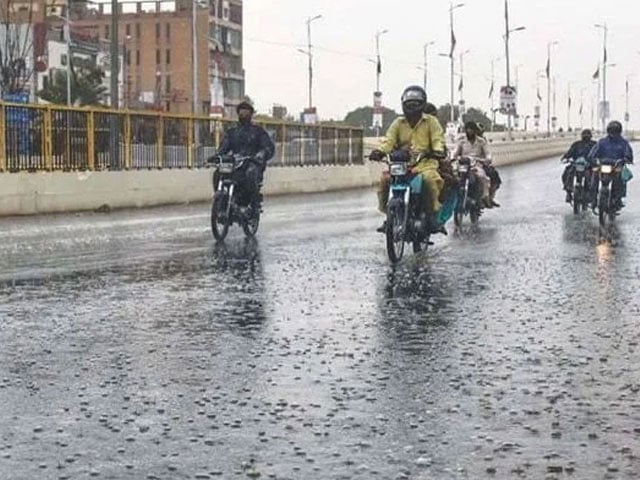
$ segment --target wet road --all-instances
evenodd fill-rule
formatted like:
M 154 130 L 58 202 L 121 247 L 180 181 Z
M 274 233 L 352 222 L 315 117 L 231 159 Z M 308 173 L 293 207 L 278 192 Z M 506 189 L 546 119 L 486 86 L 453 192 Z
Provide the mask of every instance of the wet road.
M 208 205 L 138 211 L 0 220 L 0 479 L 128 478 L 133 479 L 242 478 L 313 479 L 446 479 L 512 478 L 640 479 L 640 186 L 631 185 L 629 202 L 611 242 L 601 241 L 595 216 L 574 219 L 559 187 L 560 164 L 553 160 L 502 170 L 505 183 L 499 197 L 504 207 L 483 217 L 478 231 L 465 230 L 441 239 L 425 256 L 410 257 L 393 271 L 386 258 L 372 191 L 269 200 L 258 242 L 246 243 L 236 229 L 225 247 L 215 247 L 208 229 Z

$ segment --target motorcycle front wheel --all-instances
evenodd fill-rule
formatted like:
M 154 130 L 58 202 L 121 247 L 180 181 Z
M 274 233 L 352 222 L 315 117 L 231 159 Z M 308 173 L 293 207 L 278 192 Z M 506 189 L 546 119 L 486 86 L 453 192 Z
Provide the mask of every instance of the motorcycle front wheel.
M 405 205 L 399 202 L 394 204 L 390 204 L 388 209 L 386 229 L 386 246 L 389 259 L 393 263 L 397 263 L 403 258 L 405 242 L 404 240 L 406 228 L 405 221 Z
M 230 207 L 230 202 L 227 196 L 220 196 L 216 195 L 212 204 L 211 213 L 211 222 L 212 232 L 215 239 L 220 242 L 224 240 L 228 233 L 231 222 Z

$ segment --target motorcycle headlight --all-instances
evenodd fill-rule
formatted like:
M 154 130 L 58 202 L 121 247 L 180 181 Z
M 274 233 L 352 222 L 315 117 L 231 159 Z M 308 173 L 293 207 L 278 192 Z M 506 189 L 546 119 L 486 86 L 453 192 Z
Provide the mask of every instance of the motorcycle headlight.
M 611 174 L 613 171 L 613 166 L 611 165 L 602 165 L 600 168 L 601 173 L 606 174 Z
M 394 163 L 390 165 L 390 174 L 393 176 L 400 176 L 405 175 L 407 171 L 407 167 L 406 164 L 402 163 Z
M 219 167 L 219 172 L 222 174 L 230 174 L 233 172 L 234 168 L 234 164 L 232 163 L 221 163 Z

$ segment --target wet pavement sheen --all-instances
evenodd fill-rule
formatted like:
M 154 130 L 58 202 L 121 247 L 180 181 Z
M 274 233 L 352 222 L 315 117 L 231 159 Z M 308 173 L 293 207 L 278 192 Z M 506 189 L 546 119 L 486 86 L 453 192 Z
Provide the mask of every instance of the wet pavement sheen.
M 202 205 L 102 214 L 83 214 L 0 220 L 0 479 L 68 478 L 160 479 L 255 478 L 298 479 L 562 479 L 640 479 L 640 233 L 640 188 L 635 184 L 610 242 L 601 238 L 594 215 L 574 218 L 560 188 L 558 160 L 551 160 L 503 170 L 502 209 L 485 214 L 477 231 L 467 227 L 440 238 L 426 255 L 409 256 L 395 269 L 389 266 L 382 237 L 373 230 L 380 222 L 373 191 L 269 199 L 257 242 L 247 242 L 236 228 L 224 246 L 215 246 L 208 228 L 208 205 Z

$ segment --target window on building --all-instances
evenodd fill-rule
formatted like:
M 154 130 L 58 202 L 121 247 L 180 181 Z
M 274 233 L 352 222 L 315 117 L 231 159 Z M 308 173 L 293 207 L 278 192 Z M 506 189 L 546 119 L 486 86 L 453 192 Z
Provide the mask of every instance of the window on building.
M 166 54 L 165 63 L 168 65 L 170 65 L 171 61 L 171 50 L 169 49 L 166 50 Z
M 156 23 L 156 39 L 160 39 L 161 35 L 161 27 L 160 23 Z
M 165 80 L 165 90 L 167 94 L 170 94 L 171 92 L 171 79 L 170 75 L 166 75 Z
M 231 22 L 242 25 L 242 5 L 240 4 L 231 4 L 230 7 L 230 11 L 229 18 Z
M 167 23 L 165 27 L 165 33 L 166 39 L 168 42 L 171 38 L 171 24 L 169 23 Z
M 141 37 L 141 26 L 138 22 L 135 26 L 135 34 L 138 39 Z
M 131 64 L 131 51 L 129 50 L 127 50 L 125 56 L 125 61 L 127 66 L 130 66 Z
M 158 48 L 156 51 L 156 64 L 159 65 L 160 65 L 161 61 L 161 52 Z
M 107 25 L 105 27 L 105 34 L 104 32 L 105 39 L 109 39 L 110 37 L 110 27 L 111 26 Z
M 129 37 L 131 34 L 131 26 L 130 24 L 126 24 L 125 31 L 126 36 Z
M 67 55 L 62 53 L 60 62 L 62 66 L 66 66 L 67 64 Z
M 139 66 L 141 62 L 141 57 L 140 50 L 136 50 L 136 66 Z

